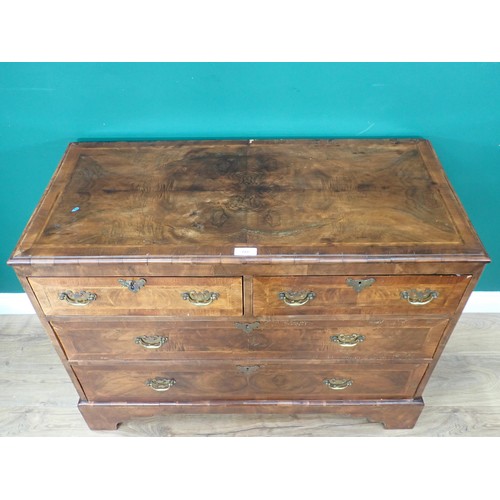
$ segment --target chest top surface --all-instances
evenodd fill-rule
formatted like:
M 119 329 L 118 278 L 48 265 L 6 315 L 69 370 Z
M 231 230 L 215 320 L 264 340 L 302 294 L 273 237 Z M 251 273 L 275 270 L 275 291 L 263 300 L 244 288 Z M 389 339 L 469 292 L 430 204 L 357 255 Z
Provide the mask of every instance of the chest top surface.
M 371 258 L 384 255 L 407 257 L 436 255 L 443 259 L 460 256 L 473 260 L 487 260 L 484 249 L 450 185 L 430 144 L 424 140 L 352 140 L 182 141 L 71 143 L 13 254 L 13 260 L 29 257 L 96 256 L 103 258 L 115 256 L 161 257 L 192 256 L 233 256 L 235 247 L 253 247 L 259 256 L 305 255 Z

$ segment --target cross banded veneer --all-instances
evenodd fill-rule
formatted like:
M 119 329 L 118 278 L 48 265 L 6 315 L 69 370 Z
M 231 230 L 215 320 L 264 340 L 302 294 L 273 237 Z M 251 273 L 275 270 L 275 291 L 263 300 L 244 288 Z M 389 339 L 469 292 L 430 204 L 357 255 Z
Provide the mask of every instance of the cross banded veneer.
M 417 139 L 181 141 L 71 143 L 9 260 L 31 300 L 79 394 L 79 408 L 91 429 L 111 429 L 129 419 L 172 413 L 246 412 L 263 413 L 327 413 L 367 417 L 390 428 L 413 428 L 423 407 L 422 393 L 465 304 L 489 259 L 428 141 Z

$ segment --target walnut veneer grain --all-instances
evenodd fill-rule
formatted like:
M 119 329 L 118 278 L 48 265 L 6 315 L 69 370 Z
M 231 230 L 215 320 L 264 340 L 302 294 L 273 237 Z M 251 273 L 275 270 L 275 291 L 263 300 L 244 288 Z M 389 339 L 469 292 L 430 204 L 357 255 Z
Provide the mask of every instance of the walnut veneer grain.
M 423 407 L 422 395 L 464 306 L 489 259 L 428 141 L 417 139 L 387 140 L 186 141 L 71 143 L 9 261 L 15 269 L 79 395 L 81 411 L 91 428 L 113 428 L 124 420 L 167 413 L 333 413 L 370 418 L 390 428 L 412 428 Z
M 467 314 L 462 315 L 425 391 L 425 408 L 413 429 L 385 429 L 380 425 L 367 422 L 366 417 L 353 418 L 330 412 L 294 413 L 268 413 L 184 414 L 167 410 L 154 416 L 145 409 L 133 419 L 129 419 L 127 408 L 123 409 L 123 424 L 115 431 L 90 431 L 75 404 L 77 394 L 36 315 L 0 315 L 0 436 L 7 436 L 98 437 L 133 436 L 368 436 L 378 437 L 409 436 L 500 437 L 500 394 L 497 387 L 500 382 L 500 314 Z

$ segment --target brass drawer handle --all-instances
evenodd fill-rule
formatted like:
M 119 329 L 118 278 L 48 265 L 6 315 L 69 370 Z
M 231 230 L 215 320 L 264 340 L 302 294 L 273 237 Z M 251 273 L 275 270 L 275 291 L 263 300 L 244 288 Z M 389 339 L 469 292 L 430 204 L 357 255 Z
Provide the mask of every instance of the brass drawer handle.
M 324 379 L 323 382 L 326 386 L 333 390 L 342 390 L 346 389 L 353 384 L 353 380 L 351 379 L 339 379 L 333 378 L 331 379 Z
M 402 291 L 400 295 L 403 300 L 407 300 L 409 304 L 417 306 L 421 305 L 425 305 L 431 302 L 439 296 L 438 292 L 433 290 L 427 289 L 423 291 L 413 289 L 408 291 Z
M 343 347 L 353 347 L 360 343 L 365 341 L 366 337 L 364 335 L 356 334 L 341 334 L 337 335 L 330 336 L 331 341 L 338 344 Z
M 174 385 L 176 384 L 176 383 L 175 379 L 161 378 L 156 378 L 146 381 L 146 385 L 150 387 L 154 390 L 158 392 L 162 392 L 167 391 Z
M 192 304 L 196 306 L 206 306 L 210 305 L 213 301 L 218 299 L 220 295 L 219 293 L 206 290 L 205 291 L 197 292 L 198 291 L 183 292 L 181 295 L 184 300 L 188 300 Z
M 140 289 L 144 287 L 146 283 L 146 279 L 140 278 L 142 279 L 134 280 L 130 280 L 118 279 L 118 281 L 121 285 L 129 290 L 134 293 L 137 293 Z
M 95 293 L 84 291 L 75 292 L 71 291 L 67 291 L 63 292 L 60 292 L 58 296 L 60 300 L 65 300 L 69 304 L 73 306 L 86 306 L 97 299 L 97 295 Z
M 139 336 L 135 338 L 135 343 L 146 349 L 156 349 L 160 348 L 168 341 L 168 337 L 160 336 L 156 335 L 154 336 L 150 336 L 142 335 L 144 336 Z
M 286 305 L 291 306 L 301 306 L 312 300 L 316 297 L 315 293 L 311 291 L 283 291 L 278 294 L 279 299 L 283 301 Z

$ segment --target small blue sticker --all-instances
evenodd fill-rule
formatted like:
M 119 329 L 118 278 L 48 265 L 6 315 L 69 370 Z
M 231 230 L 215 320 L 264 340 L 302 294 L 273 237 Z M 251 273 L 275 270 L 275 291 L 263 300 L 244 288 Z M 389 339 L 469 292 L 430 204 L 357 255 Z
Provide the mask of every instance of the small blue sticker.
M 76 212 L 80 210 L 80 207 L 77 206 L 75 207 L 70 211 L 72 212 Z

